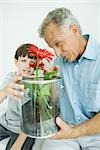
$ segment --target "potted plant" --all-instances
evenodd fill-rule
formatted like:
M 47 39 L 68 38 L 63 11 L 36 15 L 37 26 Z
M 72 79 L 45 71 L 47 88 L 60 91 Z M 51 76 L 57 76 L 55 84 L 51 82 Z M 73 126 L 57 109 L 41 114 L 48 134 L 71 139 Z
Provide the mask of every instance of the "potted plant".
M 50 52 L 45 49 L 40 49 L 34 45 L 32 45 L 28 47 L 29 55 L 35 59 L 36 60 L 29 65 L 34 68 L 36 70 L 35 72 L 35 76 L 28 76 L 23 78 L 22 83 L 24 84 L 25 88 L 25 92 L 24 96 L 21 101 L 21 127 L 22 131 L 28 135 L 28 136 L 36 138 L 43 138 L 48 137 L 52 135 L 57 131 L 57 127 L 55 123 L 55 119 L 59 114 L 59 101 L 58 84 L 60 80 L 60 77 L 57 76 L 58 70 L 54 70 L 50 72 L 44 74 L 43 78 L 39 76 L 39 70 L 45 70 L 45 65 L 43 61 L 43 60 L 47 60 L 49 62 L 52 60 L 54 55 Z

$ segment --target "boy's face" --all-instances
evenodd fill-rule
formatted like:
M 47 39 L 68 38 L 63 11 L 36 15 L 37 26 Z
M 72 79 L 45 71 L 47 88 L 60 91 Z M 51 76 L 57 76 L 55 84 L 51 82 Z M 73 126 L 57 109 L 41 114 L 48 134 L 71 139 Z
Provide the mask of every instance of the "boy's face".
M 30 68 L 30 63 L 35 61 L 33 60 L 35 59 L 31 59 L 27 57 L 29 56 L 21 57 L 23 56 L 19 56 L 17 61 L 15 58 L 15 64 L 18 70 L 18 74 L 22 76 L 30 75 L 33 74 L 33 70 L 34 70 L 31 66 Z

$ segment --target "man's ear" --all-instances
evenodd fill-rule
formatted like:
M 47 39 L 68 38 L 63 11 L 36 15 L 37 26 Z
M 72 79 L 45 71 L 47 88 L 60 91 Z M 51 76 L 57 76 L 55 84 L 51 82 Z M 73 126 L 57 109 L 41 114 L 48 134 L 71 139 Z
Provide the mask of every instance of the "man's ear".
M 76 24 L 72 24 L 70 27 L 70 29 L 73 31 L 71 32 L 75 32 L 73 33 L 79 32 L 78 26 Z

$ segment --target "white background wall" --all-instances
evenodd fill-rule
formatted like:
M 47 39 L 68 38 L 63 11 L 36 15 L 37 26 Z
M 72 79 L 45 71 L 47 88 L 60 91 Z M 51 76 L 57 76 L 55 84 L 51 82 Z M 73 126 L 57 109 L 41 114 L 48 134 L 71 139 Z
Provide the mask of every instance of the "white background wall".
M 36 0 L 37 1 L 31 0 L 33 1 L 27 0 L 16 0 L 18 1 L 12 0 L 0 0 L 0 86 L 1 84 L 3 79 L 6 74 L 10 71 L 14 70 L 15 68 L 13 61 L 14 54 L 18 46 L 23 43 L 33 42 L 34 43 L 38 46 L 42 48 L 48 48 L 47 44 L 43 41 L 45 40 L 39 38 L 37 30 L 45 15 L 51 10 L 57 7 L 65 7 L 71 9 L 74 15 L 78 18 L 80 23 L 82 27 L 83 33 L 89 33 L 93 35 L 99 42 L 100 40 L 100 0 L 76 0 L 74 3 L 74 0 L 69 0 L 71 1 L 65 0 L 66 1 L 60 0 L 56 0 L 58 1 L 52 0 L 40 0 L 42 1 Z

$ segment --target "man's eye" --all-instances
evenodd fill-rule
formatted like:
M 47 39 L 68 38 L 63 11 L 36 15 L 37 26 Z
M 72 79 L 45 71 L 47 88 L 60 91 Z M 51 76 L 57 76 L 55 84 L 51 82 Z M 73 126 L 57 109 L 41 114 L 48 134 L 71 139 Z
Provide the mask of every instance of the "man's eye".
M 61 44 L 61 42 L 57 42 L 56 44 L 55 42 L 55 46 L 59 47 Z

